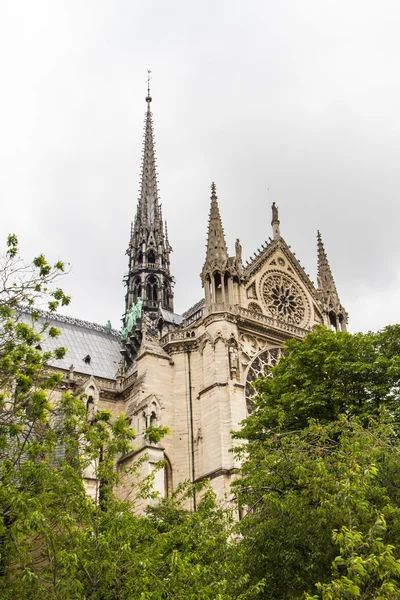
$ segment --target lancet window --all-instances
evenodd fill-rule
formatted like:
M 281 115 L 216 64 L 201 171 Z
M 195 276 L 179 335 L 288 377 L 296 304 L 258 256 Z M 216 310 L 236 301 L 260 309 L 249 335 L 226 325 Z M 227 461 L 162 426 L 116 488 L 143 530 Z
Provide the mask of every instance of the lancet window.
M 146 285 L 146 297 L 148 302 L 156 304 L 158 301 L 158 281 L 156 277 L 154 276 L 150 276 L 147 278 Z

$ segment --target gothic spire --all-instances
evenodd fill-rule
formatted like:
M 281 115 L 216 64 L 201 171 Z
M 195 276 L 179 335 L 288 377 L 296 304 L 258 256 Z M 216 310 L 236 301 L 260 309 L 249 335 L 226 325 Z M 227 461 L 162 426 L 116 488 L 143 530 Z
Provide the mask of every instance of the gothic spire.
M 317 242 L 318 264 L 317 276 L 318 288 L 318 292 L 321 299 L 327 312 L 332 325 L 339 329 L 339 323 L 345 330 L 347 316 L 345 311 L 340 302 L 336 286 L 329 263 L 322 239 L 320 231 L 317 231 Z
M 216 265 L 221 266 L 225 265 L 228 260 L 228 254 L 221 218 L 219 209 L 215 183 L 212 183 L 211 188 L 211 204 L 208 228 L 208 235 L 206 259 L 206 265 Z
M 152 100 L 150 92 L 150 71 L 149 74 L 146 100 L 147 106 L 145 118 L 143 151 L 141 169 L 141 180 L 139 196 L 128 252 L 129 258 L 129 269 L 126 279 L 127 290 L 125 298 L 125 318 L 134 303 L 140 299 L 145 312 L 158 311 L 160 307 L 167 310 L 173 311 L 173 279 L 170 272 L 170 256 L 171 248 L 164 234 L 164 226 L 158 192 L 153 129 L 153 120 L 150 108 Z
M 139 221 L 136 225 L 147 229 L 158 228 L 160 225 L 160 216 L 161 210 L 159 205 L 158 188 L 154 145 L 153 124 L 153 120 L 150 105 L 152 99 L 148 88 L 148 94 L 146 98 L 147 106 L 144 133 L 144 141 L 142 163 L 141 185 L 138 212 L 136 219 Z M 162 220 L 161 222 L 161 231 L 162 229 Z

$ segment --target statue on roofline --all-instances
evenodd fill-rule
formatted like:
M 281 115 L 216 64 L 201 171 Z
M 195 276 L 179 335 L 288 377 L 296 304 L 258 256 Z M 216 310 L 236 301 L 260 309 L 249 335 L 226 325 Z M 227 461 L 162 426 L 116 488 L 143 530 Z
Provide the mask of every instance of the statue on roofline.
M 242 247 L 239 239 L 236 239 L 235 248 L 236 259 L 241 265 L 242 261 Z
M 133 303 L 127 312 L 125 318 L 124 326 L 122 329 L 120 336 L 122 340 L 126 340 L 136 324 L 137 320 L 141 318 L 142 311 L 143 307 L 143 302 L 141 297 L 139 297 L 136 303 L 137 304 Z
M 132 304 L 130 308 L 127 312 L 125 322 L 125 326 L 129 334 L 131 332 L 133 328 L 136 323 L 136 305 Z
M 273 202 L 272 207 L 272 221 L 277 221 L 279 220 L 278 213 L 278 208 L 275 203 L 276 202 Z

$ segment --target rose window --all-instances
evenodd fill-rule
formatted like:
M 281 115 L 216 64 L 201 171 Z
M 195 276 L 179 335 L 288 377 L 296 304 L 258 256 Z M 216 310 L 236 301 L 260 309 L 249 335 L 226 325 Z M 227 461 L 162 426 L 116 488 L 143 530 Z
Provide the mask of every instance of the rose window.
M 253 400 L 257 393 L 253 386 L 253 382 L 260 377 L 271 376 L 271 370 L 277 363 L 281 356 L 281 348 L 272 348 L 263 351 L 256 356 L 251 362 L 247 372 L 245 392 L 247 408 L 249 413 L 253 411 Z
M 290 324 L 299 325 L 303 322 L 306 315 L 307 302 L 299 285 L 293 280 L 284 274 L 276 272 L 268 275 L 264 281 L 262 287 L 262 293 L 264 302 L 271 316 Z

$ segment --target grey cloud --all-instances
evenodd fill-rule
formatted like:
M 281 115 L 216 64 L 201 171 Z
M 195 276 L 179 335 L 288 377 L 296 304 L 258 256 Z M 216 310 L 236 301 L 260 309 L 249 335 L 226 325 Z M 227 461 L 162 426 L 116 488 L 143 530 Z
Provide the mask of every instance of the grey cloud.
M 100 0 L 60 2 L 52 0 L 4 2 L 0 9 L 0 70 L 3 90 L 0 99 L 0 194 L 4 217 L 0 225 L 1 240 L 12 230 L 19 234 L 25 256 L 43 251 L 52 258 L 62 257 L 73 265 L 64 286 L 75 297 L 68 313 L 104 324 L 109 317 L 116 327 L 124 306 L 122 278 L 127 266 L 125 252 L 138 194 L 143 124 L 146 68 L 153 68 L 152 92 L 161 200 L 174 252 L 172 265 L 176 280 L 176 309 L 182 311 L 202 296 L 199 274 L 204 260 L 210 183 L 215 180 L 228 243 L 232 252 L 235 238 L 240 237 L 246 258 L 270 235 L 270 204 L 274 200 L 280 208 L 282 233 L 314 280 L 316 267 L 316 228 L 321 229 L 342 302 L 349 311 L 351 330 L 377 328 L 398 320 L 398 222 L 400 119 L 400 76 L 397 66 L 400 44 L 397 28 L 400 11 L 398 3 L 364 0 L 325 2 L 287 0 L 283 2 L 254 0 L 246 5 L 237 1 L 212 2 Z

